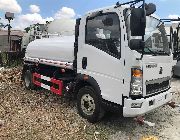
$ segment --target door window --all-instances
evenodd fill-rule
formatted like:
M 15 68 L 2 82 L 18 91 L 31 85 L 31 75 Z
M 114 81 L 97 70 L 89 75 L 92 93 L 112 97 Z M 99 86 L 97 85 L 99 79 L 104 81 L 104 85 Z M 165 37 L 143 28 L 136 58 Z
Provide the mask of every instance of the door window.
M 93 46 L 107 53 L 112 56 L 117 57 L 115 58 L 120 58 L 121 54 L 120 35 L 120 25 L 119 16 L 115 13 L 109 13 L 107 14 L 103 14 L 103 15 L 88 19 L 87 18 L 86 35 L 86 44 L 92 45 Z

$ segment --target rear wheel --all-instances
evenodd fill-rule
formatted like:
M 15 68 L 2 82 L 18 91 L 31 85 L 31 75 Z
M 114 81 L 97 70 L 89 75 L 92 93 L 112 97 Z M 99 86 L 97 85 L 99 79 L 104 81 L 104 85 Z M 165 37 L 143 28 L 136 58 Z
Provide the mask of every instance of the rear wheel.
M 99 97 L 93 88 L 89 86 L 84 86 L 86 87 L 81 88 L 78 93 L 77 98 L 77 106 L 78 112 L 81 116 L 89 121 L 89 122 L 94 123 L 100 120 L 104 115 L 104 111 L 102 107 L 101 106 L 100 98 Z
M 35 86 L 33 82 L 33 76 L 31 71 L 29 70 L 27 70 L 24 75 L 24 80 L 25 88 L 29 90 L 29 89 L 33 89 L 31 90 L 35 89 Z
M 176 78 L 177 77 L 174 73 L 174 67 L 171 72 L 171 78 Z

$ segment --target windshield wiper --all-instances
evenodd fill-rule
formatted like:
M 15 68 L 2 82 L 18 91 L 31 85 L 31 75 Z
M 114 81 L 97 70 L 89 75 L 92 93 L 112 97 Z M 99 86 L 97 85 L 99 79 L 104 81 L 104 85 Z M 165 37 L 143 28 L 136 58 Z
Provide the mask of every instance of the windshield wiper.
M 166 55 L 170 55 L 166 52 L 161 50 L 158 50 L 157 53 L 163 54 Z
M 148 47 L 144 47 L 144 49 L 146 49 L 155 56 L 157 56 L 157 53 L 153 51 L 149 48 Z

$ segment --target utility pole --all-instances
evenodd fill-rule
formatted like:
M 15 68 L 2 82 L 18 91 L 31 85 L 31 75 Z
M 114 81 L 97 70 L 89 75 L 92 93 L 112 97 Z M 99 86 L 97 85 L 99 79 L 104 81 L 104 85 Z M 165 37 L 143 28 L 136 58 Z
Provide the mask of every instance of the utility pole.
M 12 22 L 10 21 L 14 19 L 14 13 L 6 12 L 5 17 L 5 19 L 7 19 L 9 23 L 8 23 L 4 28 L 8 27 L 8 42 L 10 46 L 10 51 L 11 49 L 11 40 L 10 42 L 11 28 L 12 28 L 10 24 Z M 8 65 L 10 64 L 10 59 L 12 55 L 11 52 L 7 52 L 6 57 Z
M 2 54 L 1 50 L 0 53 L 0 66 L 3 67 Z M 0 22 L 0 30 L 3 26 L 4 27 L 3 23 Z M 0 20 L 1 22 L 1 17 Z
M 10 24 L 11 20 L 15 19 L 14 18 L 14 13 L 6 12 L 5 17 L 5 19 L 7 19 L 9 23 L 3 28 L 9 27 L 8 28 L 8 44 L 10 40 L 10 36 L 11 28 L 12 28 Z

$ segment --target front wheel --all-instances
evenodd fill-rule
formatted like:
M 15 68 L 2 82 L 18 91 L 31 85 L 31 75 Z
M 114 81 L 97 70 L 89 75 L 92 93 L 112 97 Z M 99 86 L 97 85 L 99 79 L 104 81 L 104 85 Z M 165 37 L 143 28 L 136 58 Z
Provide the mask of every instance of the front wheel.
M 104 111 L 102 107 L 101 106 L 100 98 L 99 97 L 93 88 L 89 86 L 84 86 L 86 87 L 81 88 L 78 93 L 77 98 L 77 106 L 78 112 L 80 115 L 81 116 L 89 121 L 89 122 L 94 123 L 100 120 L 104 115 Z

